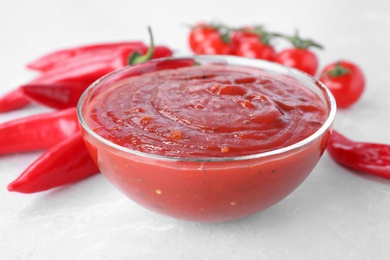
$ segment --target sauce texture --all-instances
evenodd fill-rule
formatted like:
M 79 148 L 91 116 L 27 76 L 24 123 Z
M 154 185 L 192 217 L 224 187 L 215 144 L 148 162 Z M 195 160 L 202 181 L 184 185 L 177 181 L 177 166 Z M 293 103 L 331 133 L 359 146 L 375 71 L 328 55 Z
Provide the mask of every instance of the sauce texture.
M 292 78 L 257 69 L 224 65 L 204 65 L 154 72 L 129 78 L 116 83 L 106 89 L 92 100 L 88 107 L 86 120 L 91 129 L 104 138 L 124 147 L 147 153 L 178 158 L 234 157 L 260 153 L 288 146 L 300 141 L 317 131 L 325 122 L 327 115 L 327 108 L 316 94 Z

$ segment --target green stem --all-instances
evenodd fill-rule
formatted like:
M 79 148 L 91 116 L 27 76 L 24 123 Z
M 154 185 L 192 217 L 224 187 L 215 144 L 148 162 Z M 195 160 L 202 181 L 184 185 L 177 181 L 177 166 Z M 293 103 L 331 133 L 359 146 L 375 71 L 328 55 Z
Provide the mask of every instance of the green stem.
M 310 47 L 315 47 L 321 49 L 323 49 L 323 46 L 316 42 L 310 39 L 301 39 L 297 30 L 294 36 L 277 35 L 284 38 L 291 42 L 294 47 L 300 49 L 307 49 Z
M 143 55 L 137 51 L 133 52 L 131 55 L 128 60 L 128 64 L 131 65 L 137 64 L 150 60 L 154 52 L 154 41 L 152 31 L 149 25 L 148 27 L 148 31 L 150 39 L 150 45 L 145 55 Z
M 328 71 L 329 76 L 333 78 L 342 76 L 346 74 L 351 73 L 351 70 L 345 67 L 344 67 L 339 63 L 341 62 L 337 62 L 332 70 Z

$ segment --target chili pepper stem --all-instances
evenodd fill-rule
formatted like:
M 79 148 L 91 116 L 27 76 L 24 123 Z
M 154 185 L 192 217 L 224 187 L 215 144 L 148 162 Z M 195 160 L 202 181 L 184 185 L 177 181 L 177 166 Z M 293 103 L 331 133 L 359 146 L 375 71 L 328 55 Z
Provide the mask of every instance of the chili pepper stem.
M 129 57 L 128 64 L 130 65 L 137 64 L 150 60 L 154 52 L 154 42 L 153 35 L 150 25 L 148 28 L 149 38 L 150 36 L 150 45 L 146 54 L 145 55 L 141 55 L 138 51 L 136 51 Z

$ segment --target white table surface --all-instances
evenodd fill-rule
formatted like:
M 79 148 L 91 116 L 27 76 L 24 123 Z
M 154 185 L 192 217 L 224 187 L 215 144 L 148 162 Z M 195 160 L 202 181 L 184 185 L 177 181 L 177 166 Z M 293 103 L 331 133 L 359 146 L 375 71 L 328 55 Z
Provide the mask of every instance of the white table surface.
M 308 179 L 286 199 L 268 210 L 248 218 L 234 222 L 215 224 L 190 223 L 155 214 L 144 209 L 129 200 L 111 186 L 100 174 L 81 182 L 49 191 L 30 195 L 8 192 L 6 186 L 22 172 L 41 152 L 22 154 L 14 154 L 0 157 L 0 259 L 390 259 L 390 181 L 352 172 L 336 165 L 326 153 Z M 146 26 L 152 25 L 156 42 L 169 45 L 179 54 L 188 54 L 186 24 L 215 20 L 235 26 L 247 24 L 263 24 L 270 30 L 291 34 L 297 28 L 303 36 L 315 39 L 327 47 L 322 51 L 317 51 L 322 67 L 327 63 L 343 58 L 356 62 L 364 69 L 367 80 L 367 88 L 360 102 L 348 110 L 339 110 L 334 127 L 351 138 L 366 141 L 390 143 L 390 35 L 390 1 L 339 0 L 304 1 L 243 0 L 237 1 L 155 1 L 151 0 L 133 1 L 85 1 L 79 0 L 53 1 L 1 0 L 0 5 L 0 95 L 33 78 L 35 74 L 24 67 L 26 63 L 49 51 L 65 47 L 88 43 L 132 39 L 148 40 Z M 45 107 L 33 106 L 19 111 L 0 114 L 0 122 L 47 111 Z

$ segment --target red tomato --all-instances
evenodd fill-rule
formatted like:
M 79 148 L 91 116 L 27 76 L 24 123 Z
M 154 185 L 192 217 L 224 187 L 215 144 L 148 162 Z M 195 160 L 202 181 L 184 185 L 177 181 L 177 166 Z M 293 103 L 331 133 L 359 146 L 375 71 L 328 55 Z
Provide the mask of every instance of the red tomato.
M 346 61 L 338 61 L 340 62 L 335 62 L 328 65 L 321 72 L 319 80 L 325 84 L 330 90 L 334 96 L 336 100 L 337 106 L 340 108 L 345 108 L 350 106 L 358 101 L 363 93 L 365 86 L 365 79 L 362 70 L 354 63 Z
M 198 25 L 192 28 L 189 35 L 188 39 L 189 45 L 192 51 L 196 52 L 196 50 L 199 46 L 201 44 L 207 39 L 211 37 L 213 35 L 219 35 L 218 30 L 213 27 L 206 24 L 198 24 Z
M 262 60 L 274 61 L 276 56 L 276 52 L 274 48 L 271 45 L 265 44 L 261 42 L 257 39 L 249 39 L 244 41 L 243 41 L 239 44 L 237 49 L 235 53 L 236 55 L 251 58 L 264 59 Z
M 213 35 L 209 35 L 203 42 L 199 43 L 197 47 L 194 52 L 197 54 L 211 54 L 226 55 L 230 55 L 234 54 L 235 50 L 235 45 L 231 42 L 227 42 L 223 40 L 221 35 L 219 34 L 215 34 Z
M 286 66 L 298 69 L 307 73 L 313 76 L 316 74 L 318 67 L 318 59 L 316 55 L 308 49 L 297 48 L 290 48 L 283 50 L 277 54 L 275 61 Z
M 250 31 L 255 29 L 250 28 L 246 28 L 249 30 L 236 30 L 232 32 L 231 37 L 232 42 L 237 46 L 242 42 L 251 39 L 255 39 L 260 41 L 261 37 L 260 39 L 261 35 L 254 32 Z

